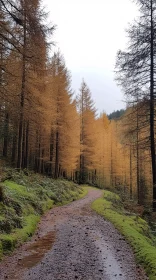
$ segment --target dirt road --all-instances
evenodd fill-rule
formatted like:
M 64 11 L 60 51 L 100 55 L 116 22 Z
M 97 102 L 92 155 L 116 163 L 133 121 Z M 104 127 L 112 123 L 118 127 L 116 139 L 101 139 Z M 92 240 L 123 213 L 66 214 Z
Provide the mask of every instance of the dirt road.
M 32 240 L 26 243 L 15 252 L 12 256 L 6 257 L 0 265 L 0 279 L 5 280 L 7 279 L 12 280 L 72 280 L 76 279 L 91 280 L 143 280 L 147 279 L 144 275 L 141 269 L 137 268 L 135 263 L 134 256 L 131 249 L 122 236 L 117 231 L 112 224 L 106 221 L 91 210 L 90 203 L 101 196 L 101 191 L 91 189 L 86 197 L 69 205 L 54 208 L 44 215 L 40 223 L 37 231 Z

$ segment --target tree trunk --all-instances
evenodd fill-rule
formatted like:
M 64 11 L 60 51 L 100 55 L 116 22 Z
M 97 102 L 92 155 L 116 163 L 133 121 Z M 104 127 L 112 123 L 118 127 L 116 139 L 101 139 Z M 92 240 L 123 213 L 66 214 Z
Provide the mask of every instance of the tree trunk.
M 54 150 L 54 135 L 51 129 L 50 145 L 50 162 L 49 173 L 52 177 L 53 173 L 53 164 Z
M 56 143 L 55 158 L 55 169 L 54 178 L 57 179 L 59 174 L 59 133 L 57 130 L 56 135 Z
M 153 211 L 156 212 L 156 164 L 155 153 L 155 149 L 154 124 L 154 36 L 153 17 L 153 0 L 151 0 L 151 55 L 150 53 L 151 58 L 151 62 L 150 81 L 150 144 L 151 152 L 152 168 L 153 190 Z
M 3 151 L 3 156 L 6 157 L 7 157 L 8 153 L 8 144 L 9 134 L 8 136 L 9 132 L 9 115 L 7 112 L 5 115 L 5 121 L 4 136 Z
M 21 169 L 22 163 L 22 150 L 23 134 L 23 130 L 24 112 L 24 108 L 25 92 L 26 74 L 26 13 L 24 10 L 23 23 L 23 49 L 22 66 L 22 79 L 21 94 L 20 99 L 21 97 L 20 104 L 20 112 L 19 127 L 18 144 L 18 155 L 17 164 L 17 168 Z
M 24 167 L 27 168 L 28 168 L 28 164 L 29 154 L 29 121 L 27 121 L 26 132 L 26 136 L 25 141 L 26 139 L 25 148 L 25 152 Z
M 111 187 L 114 186 L 114 175 L 113 172 L 114 174 L 113 169 L 113 147 L 112 149 L 113 144 L 112 141 L 113 143 L 112 139 L 112 135 L 111 138 L 111 155 L 110 170 L 110 181 Z
M 84 138 L 84 103 L 83 105 L 84 101 L 84 93 L 82 89 L 81 102 L 81 117 L 80 132 L 80 176 L 79 180 L 80 182 L 78 183 L 84 183 L 84 154 L 83 150 Z
M 42 149 L 42 154 L 41 167 L 41 173 L 44 174 L 44 149 Z
M 41 147 L 40 140 L 39 138 L 38 151 L 38 160 L 37 158 L 38 163 L 37 168 L 37 172 L 41 173 Z
M 137 196 L 138 204 L 141 204 L 140 193 L 140 180 L 139 165 L 139 121 L 138 117 L 139 119 L 138 110 L 138 104 L 137 106 L 137 141 L 136 145 L 137 143 L 136 148 L 136 164 L 137 166 L 136 171 L 137 175 L 136 173 L 137 179 Z M 137 98 L 137 104 L 138 102 L 138 96 Z
M 130 144 L 130 199 L 132 199 L 132 148 Z
M 23 133 L 22 146 L 22 160 L 21 167 L 24 168 L 25 152 L 25 122 L 23 122 Z
M 17 163 L 16 162 L 17 153 L 16 155 L 17 151 L 17 137 L 16 133 L 13 137 L 12 146 L 12 154 L 11 159 L 13 164 Z

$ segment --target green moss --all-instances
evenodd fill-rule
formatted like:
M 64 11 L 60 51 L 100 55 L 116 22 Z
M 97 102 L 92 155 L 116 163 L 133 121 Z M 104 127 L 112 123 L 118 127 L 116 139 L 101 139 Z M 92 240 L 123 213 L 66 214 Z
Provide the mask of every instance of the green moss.
M 42 206 L 43 212 L 47 212 L 45 211 L 48 210 L 52 208 L 54 204 L 54 201 L 50 199 L 45 200 L 47 201 L 42 202 Z
M 13 170 L 9 170 L 9 172 L 13 172 L 12 177 L 14 181 L 10 181 L 8 180 L 3 183 L 3 194 L 2 201 L 0 201 L 0 259 L 2 255 L 11 251 L 17 246 L 32 236 L 40 219 L 40 217 L 43 213 L 52 208 L 54 204 L 64 205 L 77 199 L 81 198 L 86 195 L 87 189 L 79 186 L 71 182 L 64 180 L 54 180 L 42 176 L 37 174 L 30 173 L 29 176 L 25 175 L 22 171 L 20 173 Z
M 18 240 L 18 243 L 21 243 L 25 241 L 30 237 L 32 236 L 36 229 L 37 225 L 40 220 L 40 217 L 35 215 L 30 215 L 26 217 L 24 223 L 25 224 L 23 228 L 21 229 L 17 229 L 12 233 L 12 237 L 17 240 Z
M 92 203 L 92 208 L 98 213 L 103 216 L 108 220 L 112 222 L 117 229 L 124 235 L 133 248 L 136 256 L 136 260 L 143 265 L 148 275 L 150 280 L 156 280 L 156 248 L 154 244 L 154 239 L 151 233 L 148 225 L 146 221 L 137 216 L 127 216 L 124 211 L 124 209 L 121 209 L 121 205 L 119 202 L 119 206 L 114 207 L 114 200 L 120 201 L 120 198 L 115 194 L 111 193 L 107 191 L 104 191 L 104 198 L 100 198 Z
M 79 198 L 81 198 L 85 197 L 88 193 L 88 187 L 84 185 L 84 186 L 81 187 L 79 194 Z
M 28 238 L 32 236 L 35 231 L 37 225 L 40 219 L 40 217 L 39 216 L 31 215 L 27 217 L 26 216 L 24 223 L 24 227 L 21 229 L 17 229 L 9 235 L 10 234 L 1 234 L 0 237 L 0 257 L 2 257 L 2 253 L 6 254 L 13 250 L 16 246 L 18 244 L 20 244 L 27 240 Z
M 62 200 L 61 202 L 57 202 L 57 206 L 65 205 L 69 203 L 82 198 L 87 195 L 88 191 L 88 188 L 85 186 L 80 186 L 82 187 L 76 190 L 78 191 L 71 191 L 69 192 L 71 193 L 63 194 Z
M 3 234 L 5 235 L 1 235 L 0 237 L 0 241 L 2 245 L 2 251 L 3 253 L 7 253 L 11 251 L 13 251 L 13 250 L 15 247 L 17 241 L 16 238 L 11 237 L 13 236 L 7 235 Z

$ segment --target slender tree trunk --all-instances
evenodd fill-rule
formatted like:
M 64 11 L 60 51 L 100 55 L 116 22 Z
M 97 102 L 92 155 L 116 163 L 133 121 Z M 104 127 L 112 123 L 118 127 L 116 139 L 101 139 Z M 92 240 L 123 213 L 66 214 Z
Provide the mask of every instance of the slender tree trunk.
M 26 74 L 26 14 L 24 9 L 23 24 L 23 49 L 22 66 L 22 84 L 21 89 L 20 112 L 19 126 L 18 143 L 18 155 L 17 164 L 17 168 L 21 169 L 22 163 L 22 150 L 23 134 L 23 130 L 24 112 L 24 108 L 25 92 Z
M 51 130 L 50 145 L 50 163 L 49 172 L 52 177 L 53 174 L 53 164 L 54 150 L 54 135 L 52 130 Z
M 80 183 L 84 183 L 84 155 L 83 151 L 84 137 L 84 93 L 82 90 L 81 101 L 81 118 L 80 123 L 81 121 L 80 126 L 80 179 L 79 177 Z
M 58 173 L 58 179 L 61 175 L 62 178 L 62 170 L 60 165 L 59 164 Z
M 144 205 L 145 197 L 146 188 L 145 183 L 144 164 L 144 157 L 142 149 L 139 156 L 140 160 L 139 167 L 139 171 L 140 187 L 140 192 L 139 197 L 140 201 L 140 205 Z
M 21 167 L 24 168 L 25 153 L 25 122 L 23 122 L 23 131 L 22 144 L 22 160 Z
M 114 186 L 113 170 L 113 146 L 112 148 L 113 144 L 112 137 L 111 135 L 111 156 L 110 169 L 110 182 L 111 186 Z
M 38 130 L 36 130 L 36 141 L 35 154 L 34 167 L 35 172 L 39 171 L 38 170 Z
M 137 106 L 137 140 L 136 145 L 137 143 L 136 148 L 136 171 L 137 175 L 136 173 L 137 181 L 137 196 L 138 204 L 141 204 L 140 197 L 140 178 L 139 173 L 140 175 L 139 170 L 139 121 L 138 117 L 139 119 L 138 110 L 138 105 Z M 138 102 L 136 103 L 138 104 Z
M 13 164 L 17 163 L 16 162 L 17 154 L 17 137 L 16 133 L 13 137 L 12 146 L 12 154 L 11 159 Z
M 59 174 L 59 133 L 57 130 L 56 135 L 56 142 L 55 157 L 55 169 L 54 178 L 57 179 Z
M 26 140 L 25 147 L 25 154 L 24 167 L 27 168 L 28 168 L 29 153 L 29 121 L 27 121 L 26 131 L 26 135 L 25 140 Z
M 130 199 L 132 199 L 132 191 L 133 193 L 132 188 L 132 147 L 130 144 Z
M 36 142 L 35 153 L 34 168 L 35 172 L 38 172 L 39 160 L 39 133 L 37 129 L 36 132 Z
M 37 170 L 40 174 L 41 172 L 41 146 L 40 139 L 39 137 L 38 151 L 38 170 Z
M 23 138 L 22 140 L 23 134 L 23 115 L 21 112 L 20 117 L 19 127 L 18 142 L 18 153 L 17 164 L 17 168 L 21 169 L 22 161 L 22 142 Z
M 44 174 L 44 154 L 45 152 L 43 148 L 42 150 L 42 154 L 41 167 L 41 173 Z
M 7 157 L 8 153 L 8 147 L 9 133 L 9 115 L 7 112 L 5 115 L 5 127 L 4 131 L 5 129 L 4 133 L 4 137 L 3 150 L 3 156 L 6 157 Z
M 155 149 L 154 124 L 154 35 L 153 16 L 153 0 L 151 0 L 151 56 L 151 60 L 150 83 L 150 138 L 151 144 L 150 142 L 151 150 L 152 167 L 153 183 L 153 211 L 156 211 L 156 164 L 155 153 Z

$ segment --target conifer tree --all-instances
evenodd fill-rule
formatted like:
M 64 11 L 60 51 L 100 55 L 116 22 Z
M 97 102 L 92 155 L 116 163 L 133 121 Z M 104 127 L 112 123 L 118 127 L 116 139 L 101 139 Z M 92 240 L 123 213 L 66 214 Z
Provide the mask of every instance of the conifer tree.
M 78 111 L 80 115 L 80 160 L 79 158 L 80 164 L 80 174 L 79 179 L 80 183 L 84 183 L 88 178 L 88 169 L 92 169 L 92 181 L 94 181 L 96 176 L 96 171 L 94 167 L 95 157 L 95 139 L 94 126 L 96 109 L 95 108 L 94 103 L 91 97 L 91 93 L 87 85 L 84 80 L 83 80 L 81 85 L 79 94 L 77 97 L 77 105 Z
M 129 40 L 130 38 L 128 50 L 125 52 L 119 52 L 118 55 L 117 65 L 118 71 L 118 79 L 120 83 L 124 89 L 125 93 L 131 102 L 134 101 L 136 103 L 145 101 L 148 109 L 147 120 L 149 126 L 149 136 L 150 142 L 151 160 L 153 183 L 153 208 L 156 212 L 156 169 L 155 146 L 155 127 L 154 123 L 155 115 L 155 93 L 154 95 L 156 78 L 155 75 L 155 47 L 156 43 L 155 28 L 155 24 L 156 2 L 153 0 L 137 0 L 136 2 L 139 7 L 141 15 L 138 21 L 137 21 L 128 29 Z

